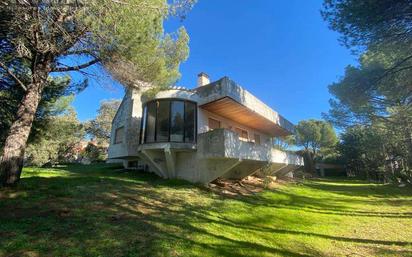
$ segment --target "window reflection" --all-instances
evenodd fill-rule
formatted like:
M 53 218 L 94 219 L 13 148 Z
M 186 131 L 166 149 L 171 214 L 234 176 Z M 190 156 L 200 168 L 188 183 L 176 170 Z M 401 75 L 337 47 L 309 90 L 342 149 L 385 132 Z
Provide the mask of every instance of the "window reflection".
M 145 142 L 154 142 L 155 140 L 155 130 L 156 110 L 156 104 L 155 102 L 151 102 L 147 104 L 147 120 L 145 138 Z
M 192 103 L 188 102 L 186 102 L 185 105 L 185 115 L 186 113 L 185 122 L 185 142 L 195 143 L 195 131 L 196 113 L 196 105 Z
M 173 101 L 171 105 L 171 128 L 170 141 L 175 142 L 183 142 L 184 124 L 184 102 L 180 101 Z
M 170 101 L 164 100 L 165 101 L 161 101 L 157 102 L 157 115 L 156 134 L 157 136 L 156 141 L 159 142 L 165 142 L 169 141 L 169 118 L 170 114 L 169 113 L 170 109 L 169 104 L 170 106 Z
M 196 104 L 192 102 L 181 100 L 160 99 L 154 101 L 148 102 L 144 108 L 142 120 L 142 138 L 141 143 L 166 142 L 179 142 L 196 143 Z

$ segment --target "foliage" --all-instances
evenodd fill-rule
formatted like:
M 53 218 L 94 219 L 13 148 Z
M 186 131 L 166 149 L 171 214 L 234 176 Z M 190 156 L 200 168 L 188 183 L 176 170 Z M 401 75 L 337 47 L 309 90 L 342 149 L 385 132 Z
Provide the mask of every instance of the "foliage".
M 142 96 L 145 101 L 148 101 L 154 99 L 156 95 L 160 92 L 164 90 L 167 90 L 168 87 L 162 86 L 153 86 L 149 88 L 142 93 Z
M 213 193 L 201 187 L 187 183 L 164 180 L 147 173 L 125 172 L 115 171 L 117 167 L 99 164 L 61 166 L 49 169 L 25 167 L 22 180 L 18 188 L 0 189 L 0 229 L 5 236 L 0 241 L 0 256 L 19 256 L 23 253 L 38 256 L 197 256 L 205 257 L 214 256 L 335 256 L 338 252 L 347 255 L 378 256 L 408 256 L 412 250 L 411 188 L 349 180 L 306 180 L 302 183 L 290 183 L 276 186 L 276 190 L 269 190 L 251 195 L 231 197 Z
M 341 127 L 345 127 L 360 123 L 363 124 L 369 124 L 375 120 L 386 120 L 393 113 L 394 109 L 401 108 L 412 109 L 412 75 L 408 67 L 412 65 L 412 58 L 405 59 L 412 49 L 412 45 L 409 47 L 402 47 L 402 49 L 398 49 L 394 47 L 388 47 L 377 52 L 367 52 L 361 57 L 359 67 L 348 66 L 345 71 L 345 75 L 340 81 L 329 86 L 329 91 L 334 97 L 330 102 L 332 107 L 328 114 L 324 114 L 326 119 Z M 402 64 L 395 65 L 399 59 L 403 60 Z M 398 68 L 393 69 L 394 65 Z
M 283 137 L 275 137 L 273 140 L 273 144 L 274 148 L 284 151 L 291 149 L 289 148 L 296 144 L 295 139 L 295 137 L 290 135 L 289 136 Z
M 329 86 L 329 90 L 334 97 L 330 102 L 332 109 L 326 117 L 336 125 L 343 127 L 351 126 L 357 124 L 371 124 L 374 120 L 387 118 L 395 108 L 411 108 L 412 100 L 412 76 L 410 71 L 412 67 L 412 32 L 411 28 L 412 20 L 412 2 L 403 0 L 399 1 L 335 0 L 325 0 L 322 13 L 324 18 L 333 30 L 340 32 L 344 41 L 348 47 L 364 46 L 364 51 L 360 52 L 359 66 L 347 66 L 344 77 L 340 81 Z
M 51 54 L 50 72 L 62 72 L 72 70 L 77 71 L 97 63 L 101 62 L 121 81 L 128 85 L 140 80 L 161 85 L 172 83 L 179 77 L 178 68 L 180 62 L 186 59 L 188 52 L 188 37 L 183 27 L 179 29 L 177 33 L 165 34 L 163 28 L 163 22 L 169 15 L 184 15 L 194 5 L 195 0 L 180 0 L 169 4 L 164 0 L 128 0 L 124 1 L 98 0 L 63 3 L 59 1 L 42 1 L 30 3 L 25 1 L 7 1 L 1 4 L 1 12 L 7 14 L 2 21 L 0 37 L 8 42 L 10 53 L 1 60 L 10 71 L 14 70 L 14 63 L 33 59 L 36 53 L 40 56 Z M 84 62 L 78 65 L 69 65 L 65 60 L 73 57 Z M 36 41 L 36 45 L 31 44 Z
M 371 48 L 376 47 L 382 44 L 410 44 L 412 37 L 412 31 L 410 26 L 412 21 L 412 3 L 408 0 L 382 0 L 378 1 L 362 0 L 325 0 L 323 6 L 322 15 L 329 24 L 330 28 L 341 33 L 341 40 L 347 47 L 356 47 L 363 46 Z
M 409 150 L 403 139 L 396 130 L 391 130 L 382 123 L 369 126 L 365 126 L 359 125 L 348 128 L 341 136 L 341 141 L 338 147 L 339 151 L 349 170 L 355 175 L 363 178 L 389 182 L 396 182 L 400 180 L 412 182 L 411 175 L 408 164 Z
M 87 84 L 87 80 L 81 83 L 70 83 L 70 78 L 66 76 L 57 77 L 51 78 L 49 82 L 49 86 L 45 89 L 33 122 L 33 126 L 30 133 L 29 143 L 36 140 L 42 132 L 40 131 L 47 129 L 50 118 L 63 113 L 69 105 L 66 101 L 71 101 L 72 97 L 64 97 L 77 93 L 85 88 Z M 4 77 L 0 79 L 0 104 L 3 108 L 0 108 L 0 149 L 2 149 L 4 141 L 11 125 L 15 118 L 19 103 L 24 94 L 23 90 L 20 88 L 15 86 L 13 81 L 8 81 Z M 66 103 L 62 103 L 65 98 Z
M 325 0 L 322 13 L 331 28 L 341 33 L 343 42 L 352 49 L 357 49 L 360 54 L 359 66 L 347 66 L 343 79 L 329 86 L 329 90 L 333 97 L 330 101 L 331 110 L 323 117 L 335 125 L 345 129 L 341 149 L 344 158 L 357 174 L 367 177 L 379 178 L 386 180 L 401 176 L 406 180 L 410 180 L 412 163 L 412 53 L 412 3 L 408 1 Z
M 374 127 L 367 127 L 358 125 L 348 129 L 342 134 L 339 149 L 347 165 L 348 170 L 355 175 L 367 179 L 373 178 L 375 179 L 379 179 L 379 175 L 384 175 L 376 173 L 378 172 L 380 166 L 384 165 L 385 161 L 384 150 L 384 134 L 379 130 Z
M 322 152 L 327 152 L 336 145 L 337 141 L 337 137 L 333 128 L 329 123 L 321 120 L 308 119 L 310 120 L 306 120 L 300 121 L 296 127 L 296 131 L 295 140 L 296 145 L 304 147 L 303 154 L 305 170 L 306 172 L 315 173 L 316 171 L 315 166 L 315 162 L 316 158 L 322 158 Z
M 129 86 L 140 81 L 149 82 L 162 86 L 175 82 L 179 76 L 178 67 L 188 56 L 188 36 L 183 27 L 175 33 L 168 34 L 163 31 L 163 21 L 171 15 L 182 15 L 194 5 L 194 0 L 176 0 L 169 4 L 167 0 L 126 0 L 122 1 L 104 0 L 71 1 L 45 0 L 34 1 L 14 0 L 7 0 L 0 3 L 0 75 L 11 81 L 24 92 L 19 105 L 15 121 L 11 125 L 5 141 L 0 162 L 0 183 L 4 185 L 16 184 L 20 177 L 23 157 L 33 120 L 44 91 L 48 86 L 48 78 L 52 72 L 80 71 L 84 73 L 84 69 L 95 64 L 102 64 L 120 81 Z
M 49 110 L 59 110 L 59 113 L 64 109 L 64 113 L 56 116 L 49 117 L 48 123 L 46 128 L 38 132 L 37 138 L 27 146 L 26 154 L 27 164 L 37 166 L 41 166 L 47 164 L 52 165 L 58 163 L 65 163 L 75 161 L 78 153 L 76 148 L 78 144 L 84 137 L 84 131 L 81 124 L 77 119 L 75 111 L 69 105 L 73 99 L 73 96 L 61 97 Z
M 297 145 L 302 146 L 307 151 L 311 151 L 315 155 L 317 155 L 321 149 L 332 147 L 337 143 L 337 137 L 335 132 L 332 126 L 327 122 L 320 120 L 308 119 L 310 120 L 306 120 L 300 121 L 296 127 L 296 141 Z
M 121 100 L 105 100 L 100 103 L 100 106 L 96 118 L 86 123 L 85 125 L 87 133 L 93 137 L 97 142 L 100 145 L 108 146 L 111 132 L 112 122 L 115 115 L 121 103 Z
M 387 76 L 378 88 L 368 86 L 373 79 L 370 75 L 370 68 L 350 68 L 343 80 L 330 86 L 330 91 L 336 99 L 331 100 L 331 111 L 323 116 L 335 125 L 345 129 L 342 138 L 346 151 L 341 152 L 344 158 L 357 174 L 367 178 L 392 179 L 395 175 L 392 166 L 398 166 L 401 161 L 405 173 L 412 173 L 405 171 L 412 167 L 412 103 L 411 92 L 406 93 L 410 84 L 409 80 L 410 74 L 403 74 L 399 73 L 394 77 Z M 356 151 L 351 147 L 364 149 Z M 392 163 L 387 165 L 384 161 Z M 355 162 L 359 165 L 356 169 Z M 356 132 L 357 137 L 353 137 Z M 358 140 L 353 138 L 363 138 Z
M 86 158 L 91 162 L 101 162 L 106 160 L 107 156 L 107 147 L 103 146 L 96 145 L 92 143 L 89 143 L 82 153 L 82 157 Z

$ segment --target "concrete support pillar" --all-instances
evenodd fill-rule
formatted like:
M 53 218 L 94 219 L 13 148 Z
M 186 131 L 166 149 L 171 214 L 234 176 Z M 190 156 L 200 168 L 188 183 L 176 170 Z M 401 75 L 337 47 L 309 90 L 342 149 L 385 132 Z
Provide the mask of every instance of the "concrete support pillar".
M 223 176 L 225 176 L 223 175 L 227 173 L 229 172 L 240 164 L 242 162 L 239 158 L 239 160 L 237 160 L 234 164 L 230 166 L 221 173 L 222 175 Z
M 142 150 L 141 153 L 142 156 L 141 156 L 148 164 L 151 167 L 155 173 L 161 177 L 166 178 L 168 178 L 168 174 L 167 173 L 159 164 L 155 162 L 153 157 L 148 150 Z
M 175 162 L 176 158 L 175 157 L 175 152 L 170 149 L 170 147 L 166 147 L 164 150 L 166 162 L 168 177 L 171 178 L 176 178 L 177 176 L 175 168 L 176 167 Z

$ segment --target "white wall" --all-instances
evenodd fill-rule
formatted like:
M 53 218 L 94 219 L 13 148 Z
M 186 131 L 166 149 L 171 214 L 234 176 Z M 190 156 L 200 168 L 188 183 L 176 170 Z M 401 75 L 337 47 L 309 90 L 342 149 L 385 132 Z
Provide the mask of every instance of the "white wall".
M 108 152 L 108 158 L 115 158 L 131 156 L 137 156 L 137 150 L 139 143 L 140 128 L 140 124 L 142 113 L 141 91 L 139 89 L 129 88 L 125 95 L 121 104 L 116 114 L 112 123 L 111 137 Z M 124 129 L 122 143 L 115 144 L 114 142 L 116 129 L 121 127 L 125 128 Z

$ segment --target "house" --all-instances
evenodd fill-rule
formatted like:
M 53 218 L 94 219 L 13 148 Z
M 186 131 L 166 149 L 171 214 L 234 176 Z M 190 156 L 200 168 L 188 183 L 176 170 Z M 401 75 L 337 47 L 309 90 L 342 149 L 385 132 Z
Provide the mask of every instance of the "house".
M 198 86 L 192 90 L 179 87 L 173 87 L 168 90 L 158 92 L 151 100 L 141 96 L 145 87 L 129 88 L 113 120 L 110 146 L 108 150 L 108 158 L 114 160 L 123 160 L 125 166 L 130 167 L 143 165 L 148 170 L 164 178 L 179 178 L 193 182 L 208 183 L 219 177 L 239 179 L 260 171 L 264 168 L 276 174 L 288 174 L 304 164 L 302 158 L 294 153 L 281 151 L 273 148 L 272 138 L 286 136 L 294 133 L 294 125 L 226 76 L 214 82 L 210 83 L 208 76 L 201 72 L 198 76 Z

